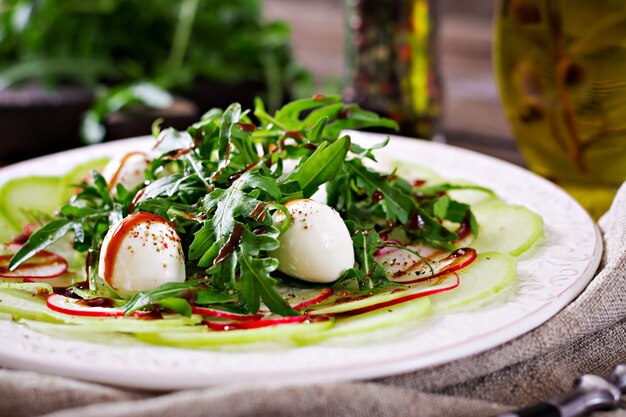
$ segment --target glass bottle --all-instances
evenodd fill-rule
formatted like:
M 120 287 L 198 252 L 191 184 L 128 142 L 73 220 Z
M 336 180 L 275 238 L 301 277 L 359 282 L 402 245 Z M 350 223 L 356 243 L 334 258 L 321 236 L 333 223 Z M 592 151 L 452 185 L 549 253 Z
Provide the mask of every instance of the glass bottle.
M 355 102 L 364 108 L 374 111 L 397 121 L 403 135 L 428 139 L 433 139 L 437 132 L 442 107 L 442 89 L 438 65 L 436 6 L 436 0 L 345 0 L 346 22 L 346 49 L 347 79 L 344 97 L 347 101 Z
M 495 70 L 502 104 L 519 147 L 530 169 L 566 188 L 596 219 L 608 208 L 617 189 L 626 179 L 626 2 L 622 0 L 505 0 L 500 2 L 496 18 L 494 52 Z

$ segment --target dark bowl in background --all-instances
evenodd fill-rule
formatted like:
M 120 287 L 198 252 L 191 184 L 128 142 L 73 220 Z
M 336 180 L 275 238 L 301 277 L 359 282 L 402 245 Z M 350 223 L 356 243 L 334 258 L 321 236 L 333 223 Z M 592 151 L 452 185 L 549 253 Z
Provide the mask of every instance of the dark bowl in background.
M 62 87 L 53 91 L 36 84 L 30 84 L 17 89 L 0 91 L 0 163 L 9 163 L 67 149 L 76 147 L 80 145 L 78 133 L 82 114 L 90 107 L 93 101 L 93 95 L 87 90 L 77 87 Z
M 82 116 L 92 105 L 94 97 L 90 91 L 83 88 L 66 86 L 51 90 L 36 84 L 30 84 L 16 89 L 0 91 L 0 164 L 5 164 L 82 146 L 79 135 Z M 225 85 L 200 81 L 182 96 L 176 96 L 173 105 L 167 109 L 156 110 L 137 105 L 108 116 L 105 123 L 107 130 L 106 141 L 150 134 L 153 121 L 163 117 L 162 127 L 173 127 L 177 129 L 184 129 L 197 120 L 200 115 L 214 107 L 224 108 L 233 102 L 239 102 L 244 109 L 252 109 L 254 97 L 263 94 L 265 87 L 261 82 L 248 82 L 232 85 Z
M 256 81 L 247 81 L 235 84 L 218 84 L 213 82 L 198 80 L 190 90 L 183 93 L 181 95 L 195 103 L 201 115 L 202 114 L 214 107 L 224 108 L 234 102 L 240 103 L 243 109 L 253 109 L 255 97 L 264 95 L 267 89 L 264 83 Z

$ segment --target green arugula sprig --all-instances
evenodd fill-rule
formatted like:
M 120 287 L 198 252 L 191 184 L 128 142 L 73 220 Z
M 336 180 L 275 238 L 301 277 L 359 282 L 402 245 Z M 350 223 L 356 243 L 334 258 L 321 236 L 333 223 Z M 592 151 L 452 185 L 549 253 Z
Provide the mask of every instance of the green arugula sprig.
M 277 315 L 297 315 L 276 289 L 278 261 L 270 254 L 279 247 L 279 236 L 289 227 L 290 217 L 283 203 L 298 198 L 310 198 L 325 183 L 330 205 L 339 211 L 350 230 L 357 264 L 342 276 L 340 282 L 354 278 L 361 292 L 375 292 L 394 285 L 376 259 L 377 252 L 383 247 L 399 247 L 388 235 L 396 230 L 407 242 L 417 242 L 452 250 L 459 236 L 448 224 L 459 224 L 477 233 L 476 221 L 468 205 L 452 200 L 447 193 L 461 188 L 483 189 L 479 187 L 445 184 L 416 186 L 392 173 L 385 175 L 367 167 L 362 160 L 375 160 L 374 150 L 386 145 L 386 141 L 369 149 L 353 144 L 348 136 L 339 137 L 341 129 L 375 126 L 395 127 L 395 123 L 352 105 L 345 105 L 336 97 L 317 97 L 290 102 L 272 116 L 267 111 L 259 100 L 252 115 L 235 103 L 224 110 L 213 109 L 185 131 L 155 129 L 157 140 L 154 151 L 160 153 L 147 171 L 147 182 L 133 191 L 120 186 L 112 193 L 103 177 L 95 172 L 93 184 L 83 184 L 81 192 L 27 242 L 11 261 L 12 268 L 68 233 L 73 233 L 75 249 L 89 252 L 91 290 L 96 292 L 103 287 L 96 274 L 98 251 L 109 226 L 129 214 L 140 211 L 157 214 L 173 224 L 181 237 L 186 257 L 189 283 L 165 284 L 153 290 L 138 293 L 123 306 L 127 314 L 156 306 L 185 315 L 191 314 L 191 302 L 246 313 L 257 313 L 263 304 Z M 286 220 L 278 229 L 271 219 L 278 210 L 285 214 Z
M 208 293 L 223 308 L 245 312 L 257 312 L 263 304 L 276 314 L 297 315 L 276 290 L 278 261 L 269 254 L 279 246 L 278 237 L 289 225 L 289 218 L 279 229 L 273 225 L 272 216 L 276 211 L 289 212 L 281 203 L 297 198 L 308 198 L 341 171 L 349 149 L 356 149 L 347 136 L 338 138 L 342 129 L 376 126 L 397 127 L 394 122 L 340 101 L 339 97 L 316 97 L 291 102 L 271 116 L 267 113 L 262 102 L 257 99 L 254 116 L 260 124 L 254 124 L 251 116 L 236 103 L 224 110 L 213 109 L 185 131 L 154 129 L 157 139 L 154 151 L 160 153 L 147 171 L 147 183 L 134 190 L 126 190 L 120 186 L 112 193 L 103 177 L 95 172 L 93 184 L 83 184 L 81 193 L 59 211 L 55 218 L 32 236 L 11 262 L 12 269 L 69 232 L 74 233 L 74 249 L 89 252 L 91 290 L 97 292 L 104 287 L 96 274 L 99 249 L 108 228 L 125 216 L 140 211 L 150 212 L 165 218 L 175 226 L 183 242 L 188 274 L 196 282 L 185 289 L 197 293 L 196 302 L 206 301 Z M 138 293 L 123 307 L 127 313 L 156 305 L 185 314 L 189 313 L 188 301 L 174 301 L 182 291 L 181 285 L 166 284 L 154 290 Z M 285 170 L 288 164 L 295 165 L 295 169 Z

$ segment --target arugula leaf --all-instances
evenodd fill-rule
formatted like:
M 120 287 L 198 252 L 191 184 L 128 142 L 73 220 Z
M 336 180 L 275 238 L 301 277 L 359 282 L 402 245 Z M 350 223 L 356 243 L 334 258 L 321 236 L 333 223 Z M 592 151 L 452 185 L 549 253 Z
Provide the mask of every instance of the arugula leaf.
M 237 280 L 237 275 L 236 275 L 239 264 L 239 251 L 235 250 L 218 263 L 213 265 L 207 272 L 212 278 L 211 283 L 213 288 L 219 291 L 224 291 L 235 288 Z M 217 251 L 213 252 L 214 247 L 213 245 L 210 252 L 207 252 L 207 259 L 215 258 L 219 252 L 219 247 Z M 199 266 L 205 265 L 204 258 L 203 256 L 198 263 Z
M 397 221 L 406 224 L 412 211 L 416 204 L 412 198 L 401 190 L 391 184 L 380 174 L 365 167 L 357 160 L 352 159 L 346 162 L 344 165 L 354 177 L 358 186 L 362 187 L 368 194 L 369 198 L 374 198 L 374 193 L 379 193 L 382 197 L 379 201 L 385 212 L 389 220 L 393 222 Z
M 234 296 L 230 294 L 220 293 L 215 291 L 207 290 L 199 290 L 196 294 L 195 300 L 195 304 L 202 305 L 218 304 L 234 302 L 236 300 Z
M 127 315 L 165 299 L 175 297 L 184 291 L 198 286 L 200 284 L 194 280 L 182 283 L 166 283 L 152 290 L 138 292 L 121 307 L 126 316 Z
M 394 285 L 387 278 L 386 274 L 382 266 L 375 261 L 373 256 L 378 249 L 385 246 L 385 242 L 381 239 L 378 233 L 372 230 L 353 230 L 352 236 L 352 240 L 355 251 L 355 255 L 356 261 L 359 267 L 356 276 L 360 289 L 370 289 L 381 286 Z
M 337 137 L 343 130 L 350 129 L 360 129 L 372 127 L 383 127 L 392 130 L 399 130 L 399 126 L 395 121 L 385 118 L 383 118 L 373 112 L 364 110 L 354 104 L 346 106 L 342 111 L 343 116 L 332 123 L 328 124 L 324 132 L 324 135 L 330 137 Z
M 182 149 L 190 149 L 195 145 L 190 134 L 184 131 L 178 131 L 172 128 L 167 128 L 159 133 L 157 139 L 157 143 L 154 150 L 161 153 L 169 153 L 174 151 L 178 151 Z
M 452 248 L 457 235 L 443 226 L 444 221 L 459 223 L 476 233 L 477 225 L 469 206 L 450 199 L 446 192 L 460 186 L 444 185 L 416 187 L 393 174 L 384 175 L 365 166 L 360 160 L 367 158 L 375 160 L 373 151 L 386 145 L 389 139 L 368 149 L 351 143 L 349 136 L 338 138 L 341 129 L 367 126 L 396 127 L 395 123 L 352 105 L 343 105 L 338 97 L 315 97 L 288 103 L 272 117 L 259 99 L 255 101 L 255 115 L 261 125 L 255 125 L 237 102 L 224 110 L 212 109 L 184 132 L 166 129 L 158 133 L 157 151 L 161 152 L 147 171 L 147 185 L 128 190 L 118 184 L 112 194 L 105 179 L 95 172 L 93 184 L 83 183 L 79 194 L 60 210 L 60 214 L 32 237 L 13 259 L 10 266 L 15 267 L 68 232 L 73 232 L 75 249 L 88 252 L 88 274 L 91 294 L 104 294 L 107 285 L 97 276 L 99 248 L 109 227 L 130 212 L 143 211 L 154 213 L 172 222 L 183 243 L 188 274 L 194 281 L 181 284 L 167 284 L 154 290 L 137 293 L 124 306 L 125 314 L 153 305 L 190 315 L 191 307 L 184 298 L 194 293 L 198 304 L 219 304 L 221 308 L 242 312 L 257 312 L 263 302 L 274 314 L 296 315 L 277 290 L 277 261 L 270 254 L 280 246 L 278 238 L 289 226 L 289 220 L 277 229 L 272 218 L 276 210 L 283 211 L 288 219 L 288 210 L 282 203 L 292 199 L 311 197 L 322 185 L 327 184 L 328 202 L 342 215 L 349 227 L 356 256 L 356 267 L 347 271 L 338 281 L 351 279 L 350 287 L 371 293 L 392 284 L 374 257 L 377 249 L 390 245 L 380 236 L 398 228 L 407 239 L 445 248 Z M 354 158 L 345 160 L 349 151 Z M 295 170 L 285 174 L 296 163 Z
M 325 119 L 324 128 L 330 123 L 334 122 L 339 117 L 340 113 L 344 108 L 344 104 L 340 102 L 335 103 L 327 105 L 316 109 L 310 112 L 305 118 L 302 123 L 303 127 L 308 127 L 312 126 L 320 120 Z M 321 135 L 324 130 L 322 130 Z
M 350 140 L 349 136 L 345 136 L 328 146 L 326 142 L 319 146 L 315 152 L 284 180 L 287 181 L 297 181 L 302 189 L 304 198 L 308 198 L 318 190 L 319 186 L 329 181 L 336 175 L 344 160 L 350 147 Z
M 458 238 L 457 234 L 449 230 L 440 223 L 422 208 L 418 208 L 415 215 L 417 228 L 411 230 L 412 235 L 418 239 L 431 246 L 439 247 L 446 250 L 452 251 L 456 249 L 456 247 L 450 243 Z
M 474 185 L 453 184 L 449 183 L 443 183 L 441 184 L 429 185 L 414 187 L 414 190 L 421 196 L 435 196 L 444 193 L 448 191 L 457 190 L 475 190 L 484 192 L 490 195 L 495 195 L 494 191 L 482 186 Z
M 247 217 L 263 202 L 254 192 L 247 192 L 247 190 L 254 189 L 265 192 L 271 197 L 280 196 L 280 191 L 276 183 L 269 178 L 261 176 L 258 172 L 251 171 L 244 174 L 239 178 L 226 190 L 218 189 L 207 195 L 204 200 L 204 205 L 207 218 L 202 227 L 195 235 L 194 239 L 189 249 L 189 256 L 191 260 L 200 259 L 200 266 L 209 267 L 217 256 L 219 249 L 223 247 L 232 235 L 238 218 Z
M 294 130 L 300 130 L 301 126 L 301 123 L 298 118 L 300 114 L 304 111 L 320 107 L 324 105 L 336 103 L 341 100 L 341 96 L 330 96 L 326 97 L 320 96 L 296 100 L 285 105 L 276 112 L 275 119 L 276 120 L 284 125 L 287 129 Z
M 220 166 L 223 166 L 228 163 L 228 154 L 229 150 L 228 147 L 231 136 L 231 130 L 234 124 L 239 121 L 241 110 L 239 103 L 233 103 L 227 108 L 222 117 L 219 135 L 219 148 Z
M 437 217 L 443 219 L 447 218 L 448 213 L 448 209 L 450 205 L 451 199 L 447 196 L 443 196 L 443 197 L 436 199 L 433 205 L 433 214 Z
M 14 270 L 25 261 L 36 254 L 39 251 L 44 249 L 60 239 L 70 231 L 74 229 L 75 225 L 71 220 L 63 218 L 53 220 L 46 224 L 32 235 L 28 241 L 17 251 L 9 263 L 8 267 L 10 271 Z
M 191 316 L 192 312 L 192 308 L 188 301 L 182 298 L 170 297 L 157 300 L 153 303 L 161 307 L 171 311 L 187 317 Z
M 326 125 L 328 121 L 328 117 L 324 116 L 324 117 L 319 118 L 315 124 L 311 129 L 310 132 L 309 137 L 312 143 L 319 143 L 322 138 L 322 134 Z
M 277 291 L 275 287 L 277 283 L 276 279 L 272 278 L 270 274 L 278 267 L 278 261 L 273 258 L 256 258 L 245 254 L 241 256 L 241 292 L 251 313 L 257 313 L 260 307 L 259 297 L 272 312 L 285 316 L 293 316 L 300 314 L 292 309 Z

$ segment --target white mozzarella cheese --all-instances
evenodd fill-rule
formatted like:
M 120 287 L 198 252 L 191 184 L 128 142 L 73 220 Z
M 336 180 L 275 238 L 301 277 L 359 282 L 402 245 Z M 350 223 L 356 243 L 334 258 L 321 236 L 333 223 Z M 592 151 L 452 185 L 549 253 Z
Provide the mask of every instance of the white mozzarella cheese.
M 339 214 L 329 206 L 310 199 L 301 199 L 290 201 L 286 205 L 292 217 L 292 222 L 286 231 L 279 238 L 280 248 L 270 254 L 279 260 L 278 270 L 299 279 L 310 282 L 326 283 L 334 281 L 346 270 L 353 267 L 355 261 L 353 247 L 349 231 Z M 279 225 L 285 221 L 284 214 L 279 211 L 274 214 L 274 224 Z
M 138 291 L 151 290 L 165 283 L 185 281 L 185 262 L 180 239 L 174 228 L 164 219 L 153 214 L 139 212 L 127 217 L 117 224 L 110 228 L 103 242 L 99 263 L 99 276 L 103 279 L 121 296 L 128 297 Z

